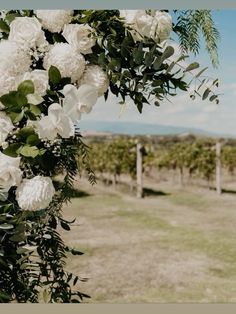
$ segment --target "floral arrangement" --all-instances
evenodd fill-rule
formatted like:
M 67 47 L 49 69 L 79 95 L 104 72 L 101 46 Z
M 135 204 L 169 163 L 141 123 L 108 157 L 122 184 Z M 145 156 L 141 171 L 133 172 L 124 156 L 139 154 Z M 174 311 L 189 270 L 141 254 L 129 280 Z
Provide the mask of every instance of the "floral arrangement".
M 84 167 L 88 173 L 91 183 L 95 182 L 94 175 L 89 166 L 88 147 L 83 143 L 78 128 L 80 119 L 86 114 L 90 113 L 98 98 L 104 96 L 106 100 L 109 92 L 121 98 L 123 103 L 129 96 L 141 113 L 144 103 L 154 103 L 158 105 L 167 95 L 175 95 L 176 89 L 187 90 L 189 85 L 185 82 L 185 72 L 198 67 L 196 63 L 187 68 L 176 71 L 175 66 L 179 60 L 170 63 L 169 59 L 174 53 L 173 47 L 166 42 L 172 32 L 172 20 L 170 15 L 163 11 L 147 12 L 143 10 L 133 11 L 35 10 L 1 11 L 0 28 L 1 32 L 0 51 L 0 236 L 0 302 L 38 302 L 42 291 L 45 302 L 80 302 L 86 295 L 76 289 L 77 282 L 83 279 L 65 270 L 65 259 L 67 254 L 83 254 L 77 250 L 69 247 L 62 241 L 57 229 L 59 225 L 66 230 L 70 230 L 70 222 L 63 219 L 61 210 L 64 203 L 70 199 L 70 193 L 76 173 Z M 55 179 L 56 174 L 63 174 L 64 180 L 59 184 Z

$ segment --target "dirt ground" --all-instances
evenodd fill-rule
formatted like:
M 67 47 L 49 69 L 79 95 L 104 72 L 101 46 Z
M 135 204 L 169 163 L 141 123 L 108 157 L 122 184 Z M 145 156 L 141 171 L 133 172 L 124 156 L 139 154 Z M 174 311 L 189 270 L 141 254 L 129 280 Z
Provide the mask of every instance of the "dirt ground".
M 187 186 L 183 189 L 166 182 L 158 183 L 145 181 L 146 197 L 141 200 L 132 195 L 126 187 L 106 187 L 100 183 L 93 187 L 84 179 L 78 181 L 76 186 L 78 190 L 71 203 L 64 208 L 64 216 L 69 219 L 77 218 L 70 232 L 63 231 L 63 237 L 71 246 L 85 253 L 81 256 L 70 256 L 67 268 L 82 277 L 89 278 L 87 282 L 80 283 L 79 287 L 81 291 L 90 295 L 89 303 L 141 303 L 216 302 L 236 302 L 236 193 L 236 185 L 228 183 L 227 188 L 228 192 L 218 197 L 215 191 L 204 188 Z

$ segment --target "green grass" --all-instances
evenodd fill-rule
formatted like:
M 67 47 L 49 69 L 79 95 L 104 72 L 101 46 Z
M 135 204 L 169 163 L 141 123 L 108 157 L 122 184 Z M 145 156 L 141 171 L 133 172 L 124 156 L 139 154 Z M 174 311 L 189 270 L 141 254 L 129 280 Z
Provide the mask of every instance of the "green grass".
M 81 225 L 71 233 L 66 233 L 64 238 L 86 254 L 81 257 L 72 257 L 68 266 L 76 272 L 85 274 L 89 273 L 90 281 L 84 285 L 85 292 L 92 295 L 92 302 L 232 302 L 236 300 L 236 228 L 235 198 L 231 195 L 220 198 L 211 193 L 202 193 L 195 190 L 181 191 L 169 187 L 167 193 L 161 196 L 153 195 L 142 200 L 138 200 L 119 191 L 98 187 L 92 188 L 85 185 L 85 189 L 89 196 L 74 199 L 65 211 L 66 217 L 78 216 L 78 221 L 83 220 Z

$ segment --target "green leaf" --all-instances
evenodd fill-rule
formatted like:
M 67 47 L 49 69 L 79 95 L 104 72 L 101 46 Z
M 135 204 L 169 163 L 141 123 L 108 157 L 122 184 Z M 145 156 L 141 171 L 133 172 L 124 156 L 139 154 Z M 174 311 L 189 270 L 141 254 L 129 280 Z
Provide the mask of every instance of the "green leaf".
M 63 221 L 60 222 L 62 228 L 67 231 L 71 230 L 70 229 L 70 226 L 66 223 Z
M 18 155 L 18 150 L 21 146 L 21 144 L 19 143 L 12 143 L 14 144 L 10 144 L 3 152 L 5 154 L 11 157 L 17 157 Z
M 28 103 L 27 99 L 25 95 L 19 92 L 18 94 L 17 92 L 16 99 L 18 107 L 19 108 L 25 107 Z
M 154 57 L 152 53 L 151 52 L 147 52 L 145 55 L 145 59 L 144 64 L 145 62 L 146 67 L 150 67 L 151 66 L 154 59 Z
M 10 237 L 10 240 L 13 242 L 20 242 L 25 240 L 26 239 L 26 235 L 23 233 L 16 233 L 18 234 L 14 234 L 14 235 Z
M 57 67 L 53 66 L 51 66 L 49 70 L 49 78 L 50 82 L 51 82 L 55 85 L 59 83 L 60 83 L 61 79 L 61 75 L 60 72 Z
M 135 63 L 137 64 L 141 64 L 143 62 L 144 54 L 143 49 L 143 45 L 144 44 L 140 43 L 138 48 L 135 48 L 133 51 L 133 58 Z
M 152 84 L 153 87 L 159 86 L 163 84 L 163 81 L 161 79 L 157 79 L 153 81 Z
M 201 76 L 201 74 L 202 74 L 209 68 L 207 67 L 204 68 L 194 77 L 199 78 L 197 77 Z
M 2 20 L 0 20 L 0 29 L 2 32 L 9 33 L 10 32 L 10 28 L 8 24 Z
M 36 116 L 40 116 L 41 115 L 41 111 L 38 106 L 31 104 L 30 105 L 30 109 L 29 109 L 31 113 L 32 113 Z
M 31 146 L 35 146 L 35 145 L 39 144 L 40 141 L 38 136 L 37 134 L 33 134 L 29 136 L 28 135 L 26 142 L 28 144 Z
M 166 58 L 167 59 L 173 55 L 175 51 L 173 47 L 171 46 L 167 46 L 163 53 L 161 57 L 162 59 L 163 62 Z
M 65 44 L 66 41 L 64 37 L 60 34 L 58 33 L 54 33 L 53 35 L 53 39 L 54 43 L 58 43 L 59 41 L 59 43 L 64 42 Z
M 79 251 L 75 249 L 71 249 L 71 251 L 69 251 L 73 254 L 71 255 L 84 255 L 84 253 Z
M 183 71 L 186 72 L 199 68 L 199 66 L 200 66 L 198 62 L 194 62 L 189 65 L 188 64 L 187 68 Z
M 43 294 L 43 299 L 45 303 L 47 303 L 49 298 L 49 295 L 47 289 L 44 289 Z
M 7 13 L 5 19 L 6 20 L 10 23 L 17 17 L 21 17 L 22 16 L 18 13 Z
M 22 156 L 35 158 L 39 153 L 39 150 L 36 146 L 32 146 L 26 145 L 22 147 L 19 152 Z
M 0 97 L 0 100 L 3 105 L 8 108 L 10 107 L 14 107 L 15 106 L 17 102 L 16 98 L 17 92 L 15 91 L 13 91 L 8 94 L 6 94 Z
M 31 127 L 25 127 L 23 128 L 18 132 L 17 136 L 23 139 L 25 139 L 29 137 L 30 135 L 35 134 L 35 132 L 33 128 Z
M 207 88 L 203 94 L 202 99 L 203 100 L 205 100 L 208 96 L 210 92 L 211 92 L 209 88 Z
M 153 67 L 156 71 L 157 70 L 161 67 L 162 63 L 162 58 L 161 57 L 157 57 L 155 61 L 154 62 Z
M 219 97 L 216 95 L 212 95 L 209 99 L 211 102 L 217 99 Z
M 12 229 L 15 227 L 11 224 L 5 223 L 1 224 L 0 225 L 0 229 L 3 230 L 7 230 Z
M 21 121 L 24 116 L 24 111 L 19 112 L 21 113 L 13 112 L 12 111 L 9 115 L 13 123 L 16 123 Z
M 98 60 L 98 64 L 102 66 L 104 66 L 106 63 L 106 59 L 105 54 L 103 51 L 99 56 Z
M 0 292 L 0 299 L 1 303 L 5 303 L 6 301 L 10 301 L 12 297 L 10 296 L 12 295 L 9 295 L 3 292 Z
M 18 92 L 25 96 L 29 94 L 34 94 L 34 90 L 35 90 L 33 82 L 30 80 L 26 80 L 24 81 L 19 85 L 17 91 L 18 89 Z

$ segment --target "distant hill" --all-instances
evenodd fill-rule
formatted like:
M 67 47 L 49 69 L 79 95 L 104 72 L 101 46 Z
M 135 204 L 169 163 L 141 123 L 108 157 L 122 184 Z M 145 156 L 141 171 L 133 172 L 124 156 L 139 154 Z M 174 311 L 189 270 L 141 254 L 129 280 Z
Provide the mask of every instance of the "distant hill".
M 211 136 L 216 137 L 220 136 L 225 137 L 233 137 L 228 135 L 227 135 L 208 132 L 201 129 L 184 127 L 169 126 L 165 125 L 155 124 L 147 124 L 143 123 L 127 122 L 116 121 L 112 122 L 100 121 L 80 120 L 78 124 L 79 128 L 80 128 L 81 132 L 92 133 L 96 132 L 101 133 L 125 134 L 130 135 L 185 135 L 190 134 L 202 136 Z

